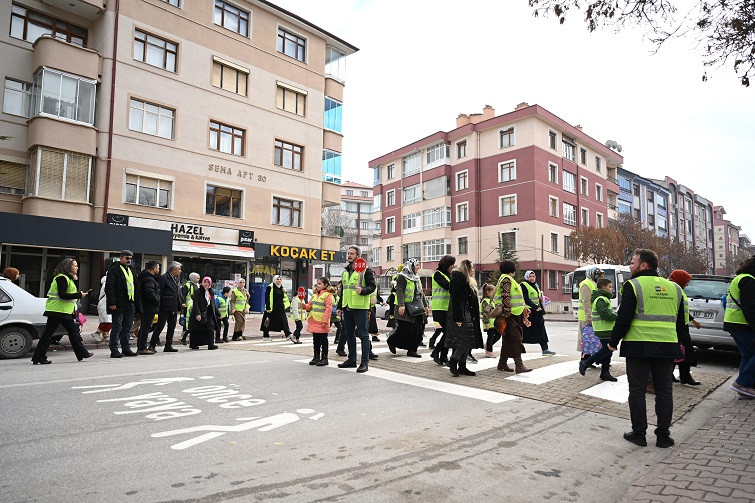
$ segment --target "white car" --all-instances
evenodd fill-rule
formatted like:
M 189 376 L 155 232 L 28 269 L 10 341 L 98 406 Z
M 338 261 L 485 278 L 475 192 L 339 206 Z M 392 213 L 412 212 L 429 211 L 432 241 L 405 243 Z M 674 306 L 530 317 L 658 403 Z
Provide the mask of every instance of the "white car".
M 5 278 L 0 278 L 0 358 L 21 358 L 30 350 L 33 344 L 33 339 L 38 339 L 45 327 L 47 319 L 43 314 L 45 310 L 46 299 L 35 297 Z

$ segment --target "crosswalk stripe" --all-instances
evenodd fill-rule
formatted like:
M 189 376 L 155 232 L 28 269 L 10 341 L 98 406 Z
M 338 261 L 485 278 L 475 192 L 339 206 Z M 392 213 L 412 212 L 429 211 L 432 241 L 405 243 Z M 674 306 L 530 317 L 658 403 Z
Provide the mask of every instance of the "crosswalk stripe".
M 546 383 L 578 372 L 578 361 L 567 361 L 532 370 L 531 372 L 519 374 L 507 378 L 507 379 L 526 383 L 538 385 Z
M 616 382 L 609 382 L 607 381 L 591 387 L 580 392 L 582 394 L 620 403 L 626 403 L 628 400 L 628 379 L 626 374 L 617 377 L 618 381 Z

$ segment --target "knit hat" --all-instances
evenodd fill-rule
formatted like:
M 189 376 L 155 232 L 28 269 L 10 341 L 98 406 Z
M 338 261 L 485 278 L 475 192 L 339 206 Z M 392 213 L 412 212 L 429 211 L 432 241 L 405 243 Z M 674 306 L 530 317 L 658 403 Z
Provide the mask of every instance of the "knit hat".
M 207 281 L 212 285 L 212 281 L 210 277 L 209 276 L 202 278 L 202 282 L 203 284 L 206 280 Z
M 692 278 L 690 274 L 684 270 L 680 269 L 675 269 L 677 270 L 672 271 L 668 279 L 683 288 L 687 286 Z

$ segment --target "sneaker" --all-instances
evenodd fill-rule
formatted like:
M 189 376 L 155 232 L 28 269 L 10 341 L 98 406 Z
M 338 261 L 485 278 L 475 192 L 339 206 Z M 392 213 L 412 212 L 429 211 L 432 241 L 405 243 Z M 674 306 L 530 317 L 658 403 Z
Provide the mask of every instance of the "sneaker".
M 755 389 L 747 387 L 741 385 L 735 381 L 730 387 L 731 390 L 735 391 L 740 394 L 748 396 L 755 399 Z
M 739 392 L 737 392 L 738 398 L 739 399 L 754 399 L 755 397 L 750 396 Z
M 293 335 L 289 335 L 288 338 L 291 342 L 296 343 L 296 339 Z
M 292 342 L 294 342 L 294 344 L 302 344 L 302 342 L 298 339 L 296 339 Z
M 495 358 L 497 356 L 494 352 L 490 351 L 486 351 L 485 354 L 486 357 L 489 358 Z
M 97 343 L 98 341 L 98 343 L 103 341 L 103 336 L 101 332 L 97 331 L 95 331 L 92 335 L 92 336 Z
M 547 350 L 543 350 L 542 353 L 543 356 L 553 356 L 557 354 L 553 351 Z

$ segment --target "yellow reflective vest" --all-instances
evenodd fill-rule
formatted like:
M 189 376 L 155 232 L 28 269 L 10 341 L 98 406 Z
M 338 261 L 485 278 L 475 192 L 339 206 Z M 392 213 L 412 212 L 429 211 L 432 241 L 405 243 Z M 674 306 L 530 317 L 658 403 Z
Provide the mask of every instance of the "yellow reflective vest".
M 743 278 L 747 277 L 755 279 L 755 276 L 748 274 L 740 274 L 734 278 L 731 283 L 726 296 L 726 307 L 724 317 L 724 323 L 733 323 L 745 325 L 749 325 L 742 310 L 738 303 L 741 303 L 741 292 L 739 287 L 739 283 Z
M 680 286 L 668 280 L 658 276 L 642 276 L 626 281 L 622 288 L 633 288 L 637 301 L 634 317 L 623 341 L 671 343 L 679 343 L 676 331 L 676 323 L 679 307 L 683 300 L 683 293 Z
M 77 299 L 61 299 L 59 295 L 57 283 L 57 278 L 63 276 L 67 282 L 66 293 L 71 294 L 75 294 L 77 290 L 76 286 L 72 279 L 66 274 L 57 274 L 54 279 L 47 294 L 45 310 L 47 311 L 68 314 L 73 314 L 76 308 L 77 303 Z

